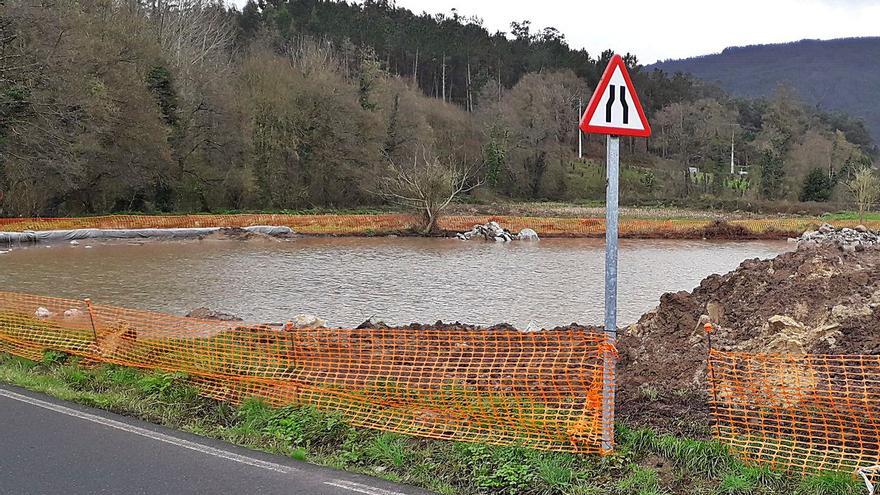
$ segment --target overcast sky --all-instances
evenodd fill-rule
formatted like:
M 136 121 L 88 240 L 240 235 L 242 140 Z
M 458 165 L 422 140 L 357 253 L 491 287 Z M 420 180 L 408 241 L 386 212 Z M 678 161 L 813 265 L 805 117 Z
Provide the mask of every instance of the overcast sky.
M 728 46 L 792 41 L 806 38 L 823 39 L 858 36 L 880 36 L 880 0 L 739 0 L 735 2 L 708 0 L 477 0 L 397 0 L 397 5 L 417 12 L 448 13 L 455 7 L 462 16 L 476 15 L 484 20 L 484 25 L 491 31 L 501 30 L 507 32 L 511 21 L 529 19 L 535 29 L 553 25 L 563 33 L 571 46 L 586 49 L 593 55 L 609 47 L 620 53 L 632 52 L 645 64 L 661 59 L 678 58 L 717 52 Z M 234 0 L 240 7 L 246 0 Z

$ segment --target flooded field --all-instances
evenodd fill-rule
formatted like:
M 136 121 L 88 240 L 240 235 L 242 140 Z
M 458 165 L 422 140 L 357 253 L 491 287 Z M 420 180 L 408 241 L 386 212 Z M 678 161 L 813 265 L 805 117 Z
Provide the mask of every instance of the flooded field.
M 531 321 L 543 327 L 572 323 L 602 324 L 604 243 L 594 239 L 560 239 L 502 244 L 446 239 L 397 238 L 302 238 L 284 242 L 203 241 L 131 244 L 58 245 L 17 248 L 0 256 L 0 287 L 6 290 L 73 298 L 91 297 L 95 302 L 183 314 L 199 306 L 229 312 L 250 320 L 282 322 L 299 313 L 317 314 L 333 326 L 354 326 L 369 318 L 397 324 L 443 320 L 487 325 L 505 321 L 524 328 Z M 771 257 L 793 247 L 784 241 L 698 241 L 626 240 L 621 242 L 620 265 L 619 319 L 622 324 L 634 322 L 643 313 L 654 307 L 662 293 L 694 288 L 707 274 L 728 272 L 745 259 Z

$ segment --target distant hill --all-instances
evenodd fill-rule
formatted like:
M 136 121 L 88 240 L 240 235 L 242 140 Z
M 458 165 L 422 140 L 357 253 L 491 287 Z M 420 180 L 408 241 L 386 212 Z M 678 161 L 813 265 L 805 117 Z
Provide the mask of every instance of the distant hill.
M 785 83 L 797 91 L 804 102 L 827 111 L 838 111 L 863 119 L 875 142 L 880 142 L 880 37 L 866 37 L 829 40 L 804 40 L 790 43 L 727 48 L 719 54 L 656 63 L 648 68 L 659 68 L 670 73 L 681 72 L 689 73 L 708 82 L 714 82 L 733 94 L 749 97 L 771 96 L 780 83 Z

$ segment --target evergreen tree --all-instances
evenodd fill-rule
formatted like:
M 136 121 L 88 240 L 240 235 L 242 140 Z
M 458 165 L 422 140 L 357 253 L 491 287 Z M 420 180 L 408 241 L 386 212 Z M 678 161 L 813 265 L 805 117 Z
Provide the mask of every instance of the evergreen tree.
M 781 199 L 783 191 L 784 168 L 782 158 L 770 150 L 765 150 L 761 156 L 761 193 L 764 198 L 768 200 L 772 200 Z
M 830 198 L 834 186 L 834 182 L 827 172 L 819 168 L 815 168 L 806 176 L 799 200 L 804 201 L 827 202 Z
M 164 120 L 169 126 L 173 126 L 176 120 L 177 98 L 174 90 L 172 86 L 171 74 L 169 70 L 162 66 L 153 66 L 147 74 L 147 86 L 153 94 L 157 101 Z

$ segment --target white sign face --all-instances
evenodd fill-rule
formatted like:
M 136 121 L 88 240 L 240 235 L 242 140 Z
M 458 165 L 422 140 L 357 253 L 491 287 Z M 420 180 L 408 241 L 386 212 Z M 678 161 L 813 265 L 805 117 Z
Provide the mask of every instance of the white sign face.
M 643 137 L 651 135 L 651 130 L 623 60 L 620 56 L 615 55 L 611 60 L 596 89 L 581 122 L 580 127 L 583 132 Z
M 617 129 L 629 129 L 639 131 L 645 131 L 645 126 L 638 114 L 633 98 L 633 92 L 628 86 L 620 67 L 616 66 L 613 70 L 609 83 L 600 98 L 599 103 L 589 122 L 591 127 L 611 127 Z

